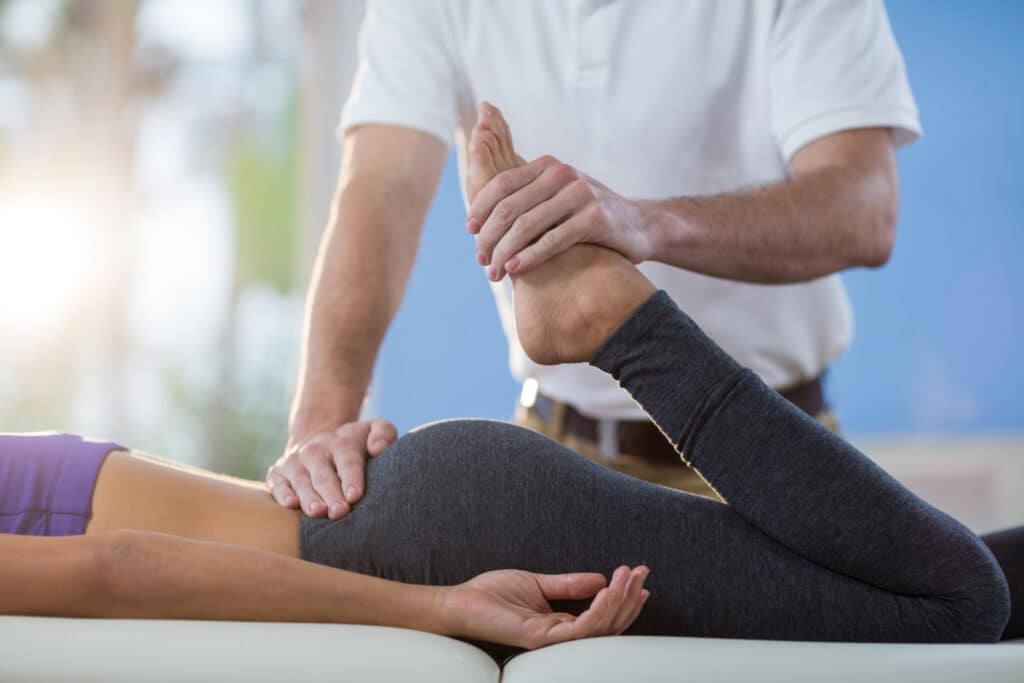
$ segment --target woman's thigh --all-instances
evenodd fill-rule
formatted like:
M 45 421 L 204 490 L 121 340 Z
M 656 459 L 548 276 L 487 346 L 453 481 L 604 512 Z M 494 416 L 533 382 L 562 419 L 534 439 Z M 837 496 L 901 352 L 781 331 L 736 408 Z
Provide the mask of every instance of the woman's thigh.
M 899 621 L 902 613 L 910 624 L 928 622 L 913 616 L 932 606 L 849 579 L 811 562 L 771 539 L 725 504 L 657 486 L 604 469 L 541 435 L 505 423 L 461 420 L 434 424 L 406 436 L 369 464 L 366 496 L 347 518 L 334 522 L 304 519 L 301 527 L 302 556 L 309 560 L 402 581 L 443 585 L 461 582 L 483 571 L 508 567 L 541 572 L 596 571 L 608 575 L 619 565 L 647 564 L 652 570 L 647 584 L 653 595 L 630 633 L 683 634 L 734 637 L 842 639 L 928 639 Z

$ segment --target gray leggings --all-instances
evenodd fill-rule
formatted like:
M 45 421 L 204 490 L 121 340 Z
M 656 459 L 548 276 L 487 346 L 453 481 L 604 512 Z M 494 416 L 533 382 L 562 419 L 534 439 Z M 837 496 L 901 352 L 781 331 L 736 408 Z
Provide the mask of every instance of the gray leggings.
M 368 464 L 366 498 L 341 521 L 302 519 L 301 554 L 307 560 L 405 582 L 448 585 L 495 568 L 517 568 L 540 572 L 596 571 L 608 574 L 619 565 L 648 564 L 651 598 L 628 633 L 777 639 L 938 642 L 989 642 L 998 640 L 1009 615 L 1008 583 L 989 549 L 966 527 L 913 495 L 852 446 L 801 413 L 719 349 L 663 292 L 646 302 L 598 351 L 591 363 L 616 377 L 727 504 L 670 490 L 604 469 L 541 435 L 503 422 L 455 419 L 418 428 Z

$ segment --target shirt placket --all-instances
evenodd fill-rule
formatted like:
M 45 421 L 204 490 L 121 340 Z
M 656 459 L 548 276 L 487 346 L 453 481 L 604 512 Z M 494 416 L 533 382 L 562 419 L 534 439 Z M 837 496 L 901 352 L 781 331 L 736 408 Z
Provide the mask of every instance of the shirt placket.
M 583 144 L 592 150 L 604 148 L 603 140 L 608 136 L 607 124 L 607 92 L 611 70 L 611 45 L 616 28 L 621 0 L 577 0 L 575 8 L 575 67 L 573 71 L 573 81 L 577 106 L 577 117 Z M 600 173 L 600 168 L 583 169 L 592 173 Z

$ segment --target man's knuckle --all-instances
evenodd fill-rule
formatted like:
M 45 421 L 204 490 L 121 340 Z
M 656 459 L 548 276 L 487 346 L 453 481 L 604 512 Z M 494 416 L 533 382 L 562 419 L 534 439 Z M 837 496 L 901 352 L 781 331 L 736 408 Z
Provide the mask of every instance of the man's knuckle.
M 510 230 L 519 233 L 528 233 L 535 227 L 533 218 L 532 218 L 527 215 L 522 215 L 514 221 Z
M 598 202 L 590 202 L 584 209 L 581 214 L 588 223 L 598 222 L 604 219 L 604 210 Z
M 362 477 L 363 468 L 359 465 L 355 463 L 349 463 L 339 467 L 338 474 L 341 479 L 348 480 Z
M 563 240 L 561 231 L 557 230 L 550 230 L 543 235 L 540 240 L 540 244 L 547 249 L 554 249 L 560 246 Z
M 561 183 L 568 183 L 573 181 L 576 177 L 575 171 L 572 166 L 560 162 L 552 167 L 551 171 L 554 178 Z
M 344 452 L 352 449 L 356 447 L 358 440 L 354 434 L 349 433 L 339 436 L 335 439 L 334 444 L 335 450 Z
M 512 203 L 506 199 L 499 202 L 495 209 L 496 216 L 503 222 L 505 222 L 511 219 L 513 215 L 514 208 Z
M 317 445 L 318 446 L 304 449 L 301 454 L 301 462 L 308 467 L 321 463 L 327 458 L 327 451 L 323 446 Z
M 268 476 L 273 476 L 282 481 L 291 482 L 295 477 L 296 466 L 294 460 L 291 460 L 283 464 L 274 467 L 272 472 L 269 473 Z
M 496 189 L 503 194 L 507 194 L 515 189 L 515 179 L 510 173 L 502 173 L 495 177 L 495 181 Z
M 334 434 L 336 437 L 339 436 L 349 435 L 355 432 L 359 428 L 359 423 L 353 422 L 349 422 L 342 425 L 335 430 Z
M 325 472 L 319 472 L 314 474 L 311 480 L 313 484 L 318 490 L 322 490 L 325 487 L 329 487 L 338 480 L 337 474 L 329 474 Z
M 584 180 L 580 178 L 576 178 L 566 187 L 572 196 L 578 199 L 591 198 L 591 192 L 589 184 Z

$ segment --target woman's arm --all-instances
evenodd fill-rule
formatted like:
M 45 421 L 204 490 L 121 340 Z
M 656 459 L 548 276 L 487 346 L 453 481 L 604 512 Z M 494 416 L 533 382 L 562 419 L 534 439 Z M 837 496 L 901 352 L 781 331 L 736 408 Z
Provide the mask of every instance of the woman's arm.
M 635 619 L 644 600 L 642 585 L 647 570 L 619 571 L 607 588 L 601 575 L 573 574 L 551 577 L 523 572 L 493 572 L 456 587 L 432 587 L 404 584 L 338 570 L 264 551 L 149 532 L 123 530 L 88 536 L 45 538 L 0 535 L 0 614 L 91 617 L 323 622 L 397 626 L 442 634 L 490 640 L 525 647 L 535 647 L 563 640 L 621 632 Z M 595 597 L 592 608 L 578 617 L 550 612 L 547 600 Z

